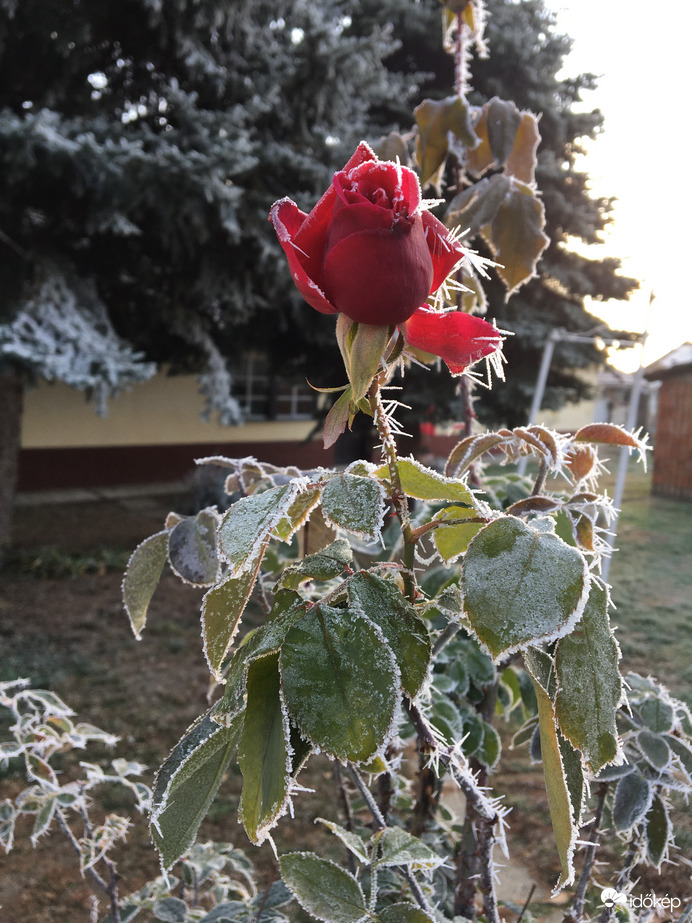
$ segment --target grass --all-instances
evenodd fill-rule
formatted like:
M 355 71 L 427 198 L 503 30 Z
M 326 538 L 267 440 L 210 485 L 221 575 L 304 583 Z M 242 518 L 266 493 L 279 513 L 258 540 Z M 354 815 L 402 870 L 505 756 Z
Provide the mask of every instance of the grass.
M 692 633 L 689 626 L 692 613 L 692 504 L 651 495 L 651 476 L 632 462 L 629 468 L 617 529 L 616 548 L 609 577 L 616 609 L 612 616 L 623 655 L 623 668 L 654 675 L 669 686 L 673 694 L 692 704 Z

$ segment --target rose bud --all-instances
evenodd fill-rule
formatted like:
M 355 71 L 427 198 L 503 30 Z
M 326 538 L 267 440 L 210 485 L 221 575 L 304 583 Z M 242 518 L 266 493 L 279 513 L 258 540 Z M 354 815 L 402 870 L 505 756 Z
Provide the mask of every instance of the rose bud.
M 356 322 L 374 325 L 396 325 L 405 321 L 437 290 L 463 257 L 461 246 L 451 239 L 446 227 L 421 206 L 420 184 L 415 172 L 394 162 L 380 162 L 363 141 L 343 169 L 335 175 L 332 185 L 307 216 L 290 198 L 281 199 L 272 208 L 270 217 L 287 257 L 295 284 L 308 303 L 322 313 L 343 313 Z
M 458 266 L 465 251 L 440 221 L 422 207 L 421 187 L 415 172 L 394 162 L 380 161 L 366 143 L 362 142 L 343 169 L 335 174 L 332 184 L 308 215 L 288 197 L 274 203 L 269 216 L 288 261 L 294 282 L 309 305 L 324 314 L 340 313 L 360 324 L 387 326 L 400 325 L 409 346 L 442 357 L 454 374 L 459 374 L 469 365 L 499 348 L 502 338 L 495 327 L 480 318 L 459 312 L 443 313 L 431 311 L 426 304 Z

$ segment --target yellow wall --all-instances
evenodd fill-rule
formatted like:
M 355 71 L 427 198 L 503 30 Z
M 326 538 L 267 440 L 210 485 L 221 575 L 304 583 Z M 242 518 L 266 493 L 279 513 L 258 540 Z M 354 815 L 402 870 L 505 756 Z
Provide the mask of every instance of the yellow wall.
M 195 376 L 173 376 L 158 375 L 149 381 L 138 385 L 109 402 L 107 415 L 101 418 L 95 413 L 94 404 L 86 401 L 84 394 L 62 383 L 51 384 L 43 382 L 26 393 L 22 435 L 22 448 L 67 448 L 102 446 L 288 441 L 305 439 L 313 427 L 313 421 L 250 422 L 241 426 L 222 426 L 215 422 L 204 422 L 200 417 L 204 404 Z

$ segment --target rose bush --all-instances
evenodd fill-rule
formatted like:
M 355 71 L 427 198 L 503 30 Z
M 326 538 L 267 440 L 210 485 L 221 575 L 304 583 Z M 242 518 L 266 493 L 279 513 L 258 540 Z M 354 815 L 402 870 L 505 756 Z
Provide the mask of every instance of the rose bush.
M 393 162 L 379 160 L 367 144 L 362 141 L 343 169 L 335 174 L 332 184 L 309 214 L 305 213 L 288 197 L 274 203 L 269 216 L 288 261 L 294 282 L 306 301 L 314 308 L 324 314 L 342 313 L 359 324 L 400 326 L 408 345 L 444 358 L 453 374 L 460 374 L 471 362 L 495 352 L 502 340 L 494 325 L 458 312 L 444 313 L 428 310 L 425 300 L 435 294 L 463 259 L 464 251 L 445 226 L 423 207 L 420 184 L 414 171 Z

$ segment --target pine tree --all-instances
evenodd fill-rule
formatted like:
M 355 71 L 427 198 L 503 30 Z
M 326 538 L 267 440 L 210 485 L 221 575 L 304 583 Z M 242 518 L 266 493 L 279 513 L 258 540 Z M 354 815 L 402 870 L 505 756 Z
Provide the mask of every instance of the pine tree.
M 373 115 L 386 99 L 407 94 L 402 78 L 390 73 L 381 61 L 394 47 L 388 28 L 378 23 L 361 36 L 348 35 L 350 4 L 329 0 L 237 0 L 224 6 L 210 0 L 134 0 L 114 5 L 92 0 L 0 0 L 0 360 L 8 397 L 6 430 L 16 434 L 22 383 L 26 374 L 60 379 L 104 396 L 152 374 L 157 363 L 201 372 L 210 407 L 228 422 L 238 418 L 226 361 L 245 341 L 237 327 L 245 322 L 252 336 L 262 338 L 258 318 L 263 308 L 282 318 L 299 306 L 286 295 L 290 285 L 267 214 L 273 200 L 287 194 L 309 207 L 363 136 L 370 135 Z M 0 469 L 11 472 L 16 463 L 16 445 L 2 439 L 9 459 Z M 0 546 L 6 538 L 7 523 L 0 530 Z
M 485 33 L 489 55 L 472 59 L 470 102 L 479 106 L 494 97 L 514 101 L 518 107 L 540 114 L 541 143 L 538 149 L 537 185 L 545 207 L 546 233 L 551 240 L 538 265 L 538 275 L 507 300 L 505 289 L 496 278 L 484 284 L 488 302 L 487 315 L 513 334 L 505 343 L 510 383 L 478 394 L 475 408 L 482 422 L 515 426 L 526 421 L 544 344 L 553 327 L 575 332 L 590 331 L 600 323 L 584 306 L 587 295 L 598 301 L 627 298 L 638 282 L 620 275 L 618 259 L 584 255 L 573 250 L 573 240 L 595 245 L 609 220 L 613 200 L 592 197 L 579 158 L 586 139 L 595 139 L 604 126 L 601 111 L 581 111 L 581 93 L 596 86 L 596 78 L 588 73 L 565 79 L 561 72 L 572 41 L 558 31 L 555 18 L 541 0 L 486 0 L 488 16 Z M 363 0 L 357 26 L 365 33 L 378 16 L 387 17 L 402 45 L 387 62 L 392 69 L 424 71 L 428 74 L 417 99 L 449 97 L 454 83 L 454 61 L 442 48 L 440 7 L 439 3 L 415 3 L 402 0 Z M 559 344 L 543 403 L 555 409 L 588 396 L 589 386 L 578 370 L 604 362 L 604 356 L 589 345 Z M 414 369 L 416 416 L 429 413 L 441 419 L 461 413 L 453 384 L 443 376 L 431 376 Z M 397 100 L 390 108 L 390 114 L 406 132 L 412 121 Z M 483 251 L 481 240 L 472 243 Z

